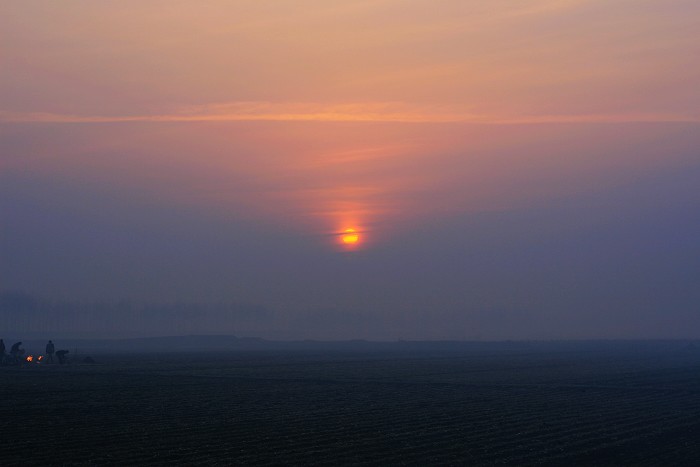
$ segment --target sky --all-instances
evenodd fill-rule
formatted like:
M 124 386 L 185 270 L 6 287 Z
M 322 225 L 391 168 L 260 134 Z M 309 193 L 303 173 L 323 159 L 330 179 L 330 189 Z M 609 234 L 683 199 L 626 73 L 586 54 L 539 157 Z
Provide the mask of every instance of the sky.
M 385 0 L 330 2 L 324 0 L 216 1 L 30 1 L 0 3 L 0 326 L 10 332 L 110 337 L 186 334 L 230 334 L 277 339 L 547 339 L 700 338 L 700 40 L 700 3 L 694 0 L 492 0 Z

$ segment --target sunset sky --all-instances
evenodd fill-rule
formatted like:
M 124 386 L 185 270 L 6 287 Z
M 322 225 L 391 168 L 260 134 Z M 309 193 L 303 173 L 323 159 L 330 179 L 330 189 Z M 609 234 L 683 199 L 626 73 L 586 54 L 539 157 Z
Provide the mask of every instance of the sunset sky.
M 0 2 L 0 292 L 39 299 L 46 314 L 57 313 L 46 303 L 134 303 L 146 317 L 100 329 L 76 320 L 65 331 L 98 336 L 156 335 L 166 333 L 221 333 L 284 339 L 449 339 L 700 338 L 700 3 L 696 0 L 393 0 L 69 1 Z M 157 306 L 178 309 L 189 306 L 220 310 L 188 328 L 166 324 L 167 314 L 148 313 Z M 16 331 L 37 332 L 28 322 L 6 321 Z M 16 313 L 9 298 L 0 313 Z M 111 313 L 94 304 L 93 314 Z

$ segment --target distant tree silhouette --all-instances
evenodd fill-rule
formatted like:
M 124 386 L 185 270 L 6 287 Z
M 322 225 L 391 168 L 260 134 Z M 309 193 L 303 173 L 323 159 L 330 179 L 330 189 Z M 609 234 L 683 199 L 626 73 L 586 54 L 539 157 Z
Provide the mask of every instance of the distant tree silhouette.
M 59 361 L 59 364 L 64 365 L 62 364 L 66 363 L 66 354 L 70 353 L 69 352 L 68 350 L 60 350 L 56 352 L 55 352 L 57 357 Z

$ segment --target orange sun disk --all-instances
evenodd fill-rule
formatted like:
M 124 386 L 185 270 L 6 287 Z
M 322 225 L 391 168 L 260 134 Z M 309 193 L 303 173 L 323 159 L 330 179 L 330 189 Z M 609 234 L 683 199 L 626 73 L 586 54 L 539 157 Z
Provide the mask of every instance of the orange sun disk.
M 357 244 L 359 240 L 359 236 L 355 230 L 356 229 L 349 228 L 345 230 L 344 231 L 341 237 L 342 243 L 348 245 L 352 245 Z

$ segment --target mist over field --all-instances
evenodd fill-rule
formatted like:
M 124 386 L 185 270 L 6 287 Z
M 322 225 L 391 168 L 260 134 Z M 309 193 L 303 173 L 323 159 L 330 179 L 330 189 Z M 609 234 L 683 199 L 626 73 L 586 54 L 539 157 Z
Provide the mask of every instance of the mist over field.
M 700 4 L 699 0 L 70 0 L 0 1 L 0 434 L 0 465 L 537 465 L 698 466 L 700 458 Z
M 700 189 L 700 69 L 697 62 L 700 9 L 696 1 L 611 3 L 600 0 L 509 2 L 385 0 L 338 5 L 322 1 L 212 2 L 4 2 L 0 8 L 0 320 L 4 332 L 108 338 L 189 334 L 227 334 L 275 339 L 424 339 L 435 340 L 700 338 Z
M 388 243 L 369 251 L 335 252 L 316 247 L 314 236 L 253 231 L 236 221 L 180 209 L 132 204 L 115 197 L 95 197 L 80 186 L 63 186 L 24 178 L 21 183 L 3 174 L 2 218 L 12 221 L 3 225 L 1 272 L 5 289 L 0 297 L 0 323 L 6 331 L 92 337 L 119 337 L 188 334 L 228 334 L 276 339 L 446 339 L 697 338 L 700 331 L 699 249 L 700 227 L 700 169 L 688 168 L 658 171 L 612 189 L 529 208 L 440 219 L 396 233 Z

